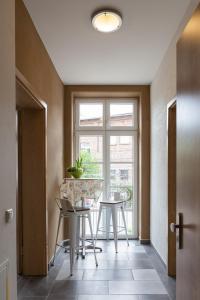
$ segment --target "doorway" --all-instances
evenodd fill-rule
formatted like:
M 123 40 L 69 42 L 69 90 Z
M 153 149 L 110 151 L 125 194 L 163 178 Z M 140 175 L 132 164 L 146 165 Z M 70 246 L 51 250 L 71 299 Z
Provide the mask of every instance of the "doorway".
M 176 223 L 176 100 L 172 100 L 168 105 L 167 109 L 167 116 L 168 138 L 168 275 L 171 276 L 176 277 L 176 233 L 171 231 L 170 226 L 171 223 Z
M 47 209 L 46 204 L 46 108 L 44 104 L 36 98 L 22 77 L 16 76 L 16 89 L 17 141 L 18 145 L 17 164 L 17 177 L 18 185 L 16 198 L 17 202 L 17 257 L 18 274 L 25 275 L 34 276 L 47 274 L 47 232 L 46 228 L 47 220 L 46 213 Z

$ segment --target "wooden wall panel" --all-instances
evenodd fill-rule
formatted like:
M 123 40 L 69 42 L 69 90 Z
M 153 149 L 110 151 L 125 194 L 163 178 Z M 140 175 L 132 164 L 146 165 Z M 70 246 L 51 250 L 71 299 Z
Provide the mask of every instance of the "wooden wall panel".
M 55 201 L 55 197 L 58 193 L 59 187 L 63 177 L 63 124 L 63 112 L 64 86 L 58 75 L 52 62 L 39 36 L 28 12 L 22 0 L 16 0 L 16 13 L 15 17 L 16 27 L 16 34 L 15 38 L 16 42 L 16 67 L 23 75 L 27 81 L 34 89 L 37 93 L 46 103 L 48 107 L 47 112 L 47 208 L 48 216 L 47 220 L 48 242 L 48 261 L 52 257 L 53 253 L 56 234 L 56 230 L 58 218 L 58 210 Z M 62 233 L 59 237 L 62 238 Z

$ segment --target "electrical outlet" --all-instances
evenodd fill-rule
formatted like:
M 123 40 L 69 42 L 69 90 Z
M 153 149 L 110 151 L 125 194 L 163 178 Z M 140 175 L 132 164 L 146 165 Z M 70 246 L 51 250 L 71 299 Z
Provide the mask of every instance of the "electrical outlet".
M 13 209 L 9 209 L 5 211 L 5 219 L 6 223 L 8 223 L 12 222 L 12 221 L 14 214 Z

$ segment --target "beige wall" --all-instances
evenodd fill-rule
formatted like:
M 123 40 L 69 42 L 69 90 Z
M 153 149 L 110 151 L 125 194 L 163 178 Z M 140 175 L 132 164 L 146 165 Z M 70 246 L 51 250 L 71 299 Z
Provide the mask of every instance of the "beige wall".
M 151 199 L 151 241 L 165 263 L 167 263 L 167 250 L 168 230 L 167 219 L 168 221 L 167 180 L 167 106 L 168 102 L 176 96 L 176 43 L 187 22 L 200 0 L 191 0 L 191 2 L 168 50 L 159 68 L 151 86 L 151 177 L 150 175 L 151 181 L 150 187 L 151 193 L 150 197 Z
M 37 92 L 40 97 L 46 102 L 48 107 L 47 110 L 47 197 L 48 219 L 48 259 L 52 257 L 55 240 L 58 212 L 54 199 L 58 191 L 59 185 L 63 177 L 63 109 L 64 87 L 57 73 L 39 36 L 27 11 L 22 1 L 23 0 L 16 0 L 16 67 L 24 76 Z
M 16 227 L 15 223 L 16 217 L 16 209 L 15 211 L 16 203 L 16 139 L 15 90 L 15 83 L 14 36 L 15 32 L 14 17 L 14 0 L 2 0 L 0 3 L 0 64 L 0 113 L 0 192 L 0 264 L 2 264 L 5 259 L 9 259 L 10 265 L 9 276 L 10 274 L 10 286 L 11 300 L 17 300 L 16 291 Z M 14 208 L 14 218 L 12 223 L 5 224 L 5 209 Z

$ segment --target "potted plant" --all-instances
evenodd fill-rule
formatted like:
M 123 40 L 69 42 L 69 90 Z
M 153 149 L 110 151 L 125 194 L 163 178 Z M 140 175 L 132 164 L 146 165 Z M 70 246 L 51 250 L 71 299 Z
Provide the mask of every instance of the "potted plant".
M 83 163 L 83 159 L 84 158 L 80 157 L 75 161 L 75 166 L 72 166 L 67 169 L 67 172 L 73 177 L 77 179 L 82 177 L 81 176 L 84 174 Z

